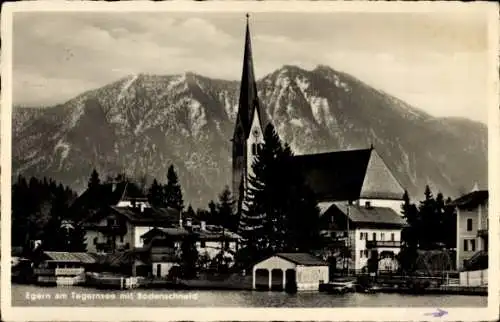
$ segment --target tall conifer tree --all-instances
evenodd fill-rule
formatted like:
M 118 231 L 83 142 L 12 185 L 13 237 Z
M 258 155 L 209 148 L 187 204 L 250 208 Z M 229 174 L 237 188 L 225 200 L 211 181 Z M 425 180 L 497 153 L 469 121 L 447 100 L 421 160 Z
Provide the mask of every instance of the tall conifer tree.
M 167 183 L 165 187 L 166 205 L 169 207 L 182 211 L 184 208 L 184 203 L 182 194 L 182 190 L 179 182 L 177 174 L 173 165 L 168 168 L 167 177 Z

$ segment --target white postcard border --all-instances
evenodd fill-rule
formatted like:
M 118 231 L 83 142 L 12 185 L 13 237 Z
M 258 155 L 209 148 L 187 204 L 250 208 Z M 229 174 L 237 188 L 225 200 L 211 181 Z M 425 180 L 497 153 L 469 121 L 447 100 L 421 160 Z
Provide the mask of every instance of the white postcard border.
M 2 245 L 1 280 L 2 318 L 7 321 L 63 321 L 76 320 L 97 321 L 182 320 L 203 321 L 207 320 L 278 321 L 316 320 L 321 321 L 395 321 L 416 320 L 420 321 L 434 319 L 427 314 L 437 308 L 271 308 L 159 308 L 129 307 L 104 308 L 86 307 L 12 307 L 10 301 L 10 237 L 11 190 L 12 70 L 12 26 L 13 16 L 16 12 L 81 11 L 119 12 L 130 11 L 184 11 L 213 12 L 217 11 L 236 12 L 321 12 L 421 12 L 452 11 L 461 14 L 474 10 L 487 12 L 490 24 L 489 32 L 491 55 L 489 81 L 491 99 L 489 108 L 488 141 L 490 212 L 490 250 L 498 250 L 499 232 L 500 196 L 499 185 L 500 173 L 499 164 L 500 148 L 499 144 L 500 130 L 498 65 L 499 41 L 498 6 L 492 3 L 478 2 L 472 3 L 450 2 L 380 2 L 280 1 L 261 2 L 239 1 L 232 2 L 220 1 L 198 2 L 189 1 L 151 2 L 134 1 L 117 3 L 97 2 L 53 2 L 37 1 L 4 4 L 2 9 L 2 58 L 1 161 L 1 197 L 2 222 L 1 229 Z M 498 318 L 499 306 L 499 285 L 500 251 L 489 251 L 489 292 L 487 308 L 440 308 L 448 311 L 447 315 L 438 319 L 443 321 L 492 320 Z

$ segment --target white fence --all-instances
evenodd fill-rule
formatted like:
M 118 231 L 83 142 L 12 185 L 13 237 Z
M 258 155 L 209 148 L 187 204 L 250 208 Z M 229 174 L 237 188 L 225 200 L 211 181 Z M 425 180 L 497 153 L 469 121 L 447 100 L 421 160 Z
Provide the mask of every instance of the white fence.
M 470 271 L 460 272 L 460 286 L 484 286 L 488 285 L 488 270 L 486 269 L 484 270 Z

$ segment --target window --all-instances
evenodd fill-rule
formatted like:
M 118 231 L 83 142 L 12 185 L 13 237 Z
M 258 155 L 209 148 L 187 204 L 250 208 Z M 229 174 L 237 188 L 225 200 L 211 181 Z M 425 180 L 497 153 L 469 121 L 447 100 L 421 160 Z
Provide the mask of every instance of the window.
M 473 219 L 469 218 L 467 220 L 467 231 L 472 231 L 472 220 Z
M 395 234 L 393 233 L 391 233 L 391 241 L 395 241 Z
M 384 241 L 385 239 L 385 234 L 383 233 L 381 233 L 381 240 Z
M 466 239 L 463 240 L 463 245 L 464 251 L 468 251 L 468 240 Z
M 363 240 L 364 233 L 362 231 L 360 234 L 360 240 Z
M 373 242 L 374 241 L 378 240 L 377 239 L 375 231 L 372 235 Z
M 368 257 L 368 250 L 364 250 L 364 257 Z
M 94 237 L 93 242 L 94 245 L 96 245 L 98 241 L 98 238 L 96 237 Z
M 363 258 L 364 251 L 362 250 L 360 250 L 360 258 Z
M 107 221 L 108 226 L 110 226 L 114 225 L 114 219 L 112 218 L 108 218 Z
M 476 243 L 475 239 L 472 239 L 471 241 L 470 239 L 471 251 L 473 251 L 473 253 L 476 249 L 476 245 L 475 241 Z
M 257 155 L 257 144 L 253 143 L 251 146 L 251 151 L 252 155 Z
M 122 234 L 120 237 L 120 243 L 123 243 L 124 242 L 124 238 Z
M 205 248 L 206 247 L 205 243 L 206 242 L 202 240 L 200 243 L 200 247 L 203 248 Z

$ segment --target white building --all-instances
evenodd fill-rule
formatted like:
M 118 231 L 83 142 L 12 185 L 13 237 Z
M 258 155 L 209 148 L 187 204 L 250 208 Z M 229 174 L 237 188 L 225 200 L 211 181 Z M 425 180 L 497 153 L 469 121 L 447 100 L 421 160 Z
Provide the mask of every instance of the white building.
M 457 245 L 456 249 L 457 253 L 456 260 L 457 269 L 460 270 L 484 269 L 487 264 L 488 240 L 488 190 L 474 190 L 462 196 L 453 202 L 457 210 Z
M 327 263 L 312 255 L 305 253 L 279 253 L 254 265 L 253 270 L 253 289 L 283 290 L 291 288 L 300 291 L 318 291 L 320 283 L 329 283 L 329 268 Z
M 350 251 L 350 259 L 346 265 L 349 270 L 359 271 L 367 268 L 368 260 L 376 250 L 379 261 L 379 270 L 397 270 L 397 262 L 394 257 L 400 252 L 401 246 L 401 231 L 405 224 L 405 220 L 390 207 L 377 207 L 373 206 L 368 202 L 363 206 L 357 204 L 353 204 L 338 202 L 319 203 L 320 205 L 323 227 L 322 234 L 338 239 L 338 236 L 342 236 L 340 239 L 341 246 L 347 246 Z M 332 253 L 336 253 L 333 249 Z
M 126 183 L 120 185 L 112 184 L 104 184 L 99 187 L 99 196 L 90 196 L 89 190 L 85 191 L 75 202 L 69 211 L 79 211 L 88 213 L 87 217 L 81 222 L 85 230 L 87 252 L 100 253 L 109 253 L 118 250 L 140 248 L 144 246 L 141 236 L 152 229 L 159 227 L 169 227 L 178 223 L 180 216 L 179 211 L 171 208 L 154 208 L 150 206 L 146 198 L 133 191 L 133 185 Z M 84 209 L 80 205 L 90 204 L 89 199 L 97 198 L 95 209 Z

